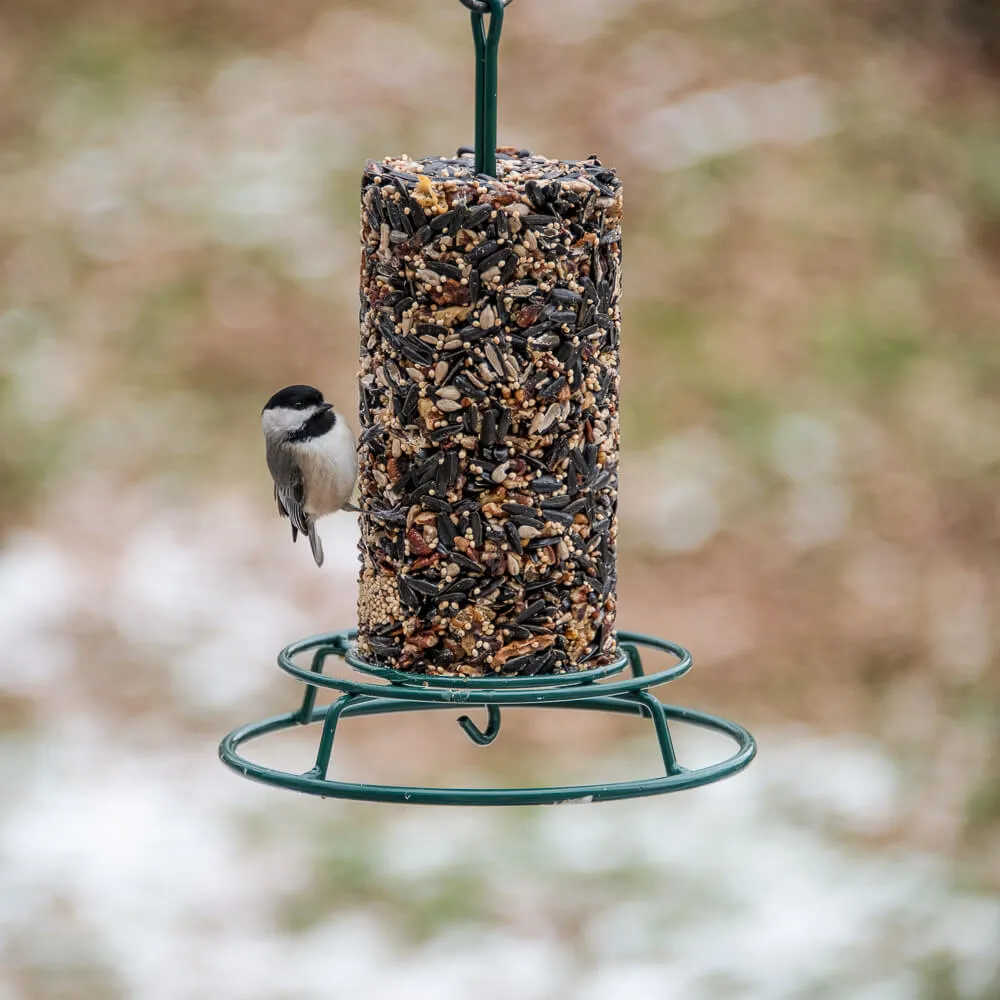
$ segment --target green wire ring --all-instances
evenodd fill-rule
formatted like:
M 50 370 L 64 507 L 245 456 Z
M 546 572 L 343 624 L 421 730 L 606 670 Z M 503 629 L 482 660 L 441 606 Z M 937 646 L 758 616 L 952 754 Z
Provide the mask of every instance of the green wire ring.
M 280 668 L 306 684 L 338 690 L 346 694 L 433 703 L 480 705 L 550 703 L 631 693 L 671 681 L 688 672 L 692 665 L 691 654 L 684 648 L 666 640 L 632 633 L 619 633 L 619 640 L 625 644 L 612 664 L 595 670 L 540 677 L 478 678 L 442 677 L 388 670 L 368 664 L 351 647 L 357 636 L 357 630 L 343 630 L 335 633 L 307 638 L 291 644 L 279 653 L 277 662 Z M 641 674 L 629 680 L 594 685 L 596 679 L 620 671 L 630 660 L 628 647 L 636 643 L 656 649 L 677 657 L 676 665 L 649 676 Z M 393 678 L 392 684 L 372 684 L 321 674 L 322 662 L 330 656 L 340 657 L 357 669 Z M 312 667 L 307 669 L 294 664 L 294 657 L 306 652 L 314 652 Z
M 660 704 L 647 689 L 680 676 L 691 667 L 691 656 L 681 647 L 663 640 L 627 632 L 619 633 L 622 653 L 633 670 L 632 680 L 600 683 L 570 674 L 547 678 L 549 687 L 531 687 L 519 682 L 540 680 L 536 678 L 498 678 L 490 688 L 470 687 L 470 679 L 432 678 L 449 686 L 433 687 L 420 675 L 405 675 L 406 683 L 368 684 L 322 675 L 325 662 L 330 655 L 347 659 L 356 631 L 346 630 L 293 643 L 278 655 L 282 668 L 308 685 L 300 710 L 247 725 L 228 734 L 218 747 L 221 760 L 238 774 L 274 786 L 323 797 L 398 803 L 453 805 L 526 805 L 617 800 L 684 790 L 720 780 L 744 769 L 756 755 L 756 744 L 750 733 L 736 723 L 690 709 Z M 641 780 L 600 784 L 529 788 L 435 788 L 345 782 L 326 779 L 339 719 L 343 718 L 452 708 L 458 703 L 485 705 L 488 713 L 488 728 L 480 730 L 465 716 L 458 722 L 475 743 L 486 747 L 499 736 L 500 704 L 580 709 L 645 716 L 653 721 L 666 775 Z M 250 761 L 237 751 L 242 744 L 272 733 L 320 722 L 323 726 L 315 766 L 303 774 L 280 771 Z M 677 762 L 668 721 L 695 725 L 730 737 L 738 747 L 726 760 L 689 771 Z M 674 666 L 646 677 L 639 654 L 640 645 L 668 652 L 679 659 Z M 318 687 L 338 689 L 343 695 L 329 706 L 315 707 Z M 311 670 L 300 668 L 291 661 L 293 656 L 313 651 Z

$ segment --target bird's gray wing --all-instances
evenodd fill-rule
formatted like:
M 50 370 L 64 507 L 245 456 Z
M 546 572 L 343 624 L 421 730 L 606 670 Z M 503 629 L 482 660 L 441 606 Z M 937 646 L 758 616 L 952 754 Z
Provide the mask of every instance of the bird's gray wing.
M 280 515 L 290 518 L 293 541 L 297 540 L 297 536 L 300 532 L 309 537 L 312 522 L 303 509 L 305 494 L 301 471 L 296 461 L 286 448 L 269 449 L 267 457 L 268 465 L 275 484 L 275 497 Z

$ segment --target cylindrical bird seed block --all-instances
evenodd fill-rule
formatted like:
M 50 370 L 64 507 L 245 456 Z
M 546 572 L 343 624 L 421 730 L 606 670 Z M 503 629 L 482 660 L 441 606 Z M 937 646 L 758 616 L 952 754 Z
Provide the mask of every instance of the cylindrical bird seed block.
M 468 150 L 453 158 L 413 161 L 403 156 L 367 164 L 362 191 L 361 427 L 359 461 L 362 514 L 359 650 L 370 661 L 401 670 L 460 676 L 540 675 L 590 669 L 610 662 L 615 648 L 621 229 L 621 183 L 598 159 L 565 163 L 506 149 L 498 155 L 498 179 L 476 174 Z

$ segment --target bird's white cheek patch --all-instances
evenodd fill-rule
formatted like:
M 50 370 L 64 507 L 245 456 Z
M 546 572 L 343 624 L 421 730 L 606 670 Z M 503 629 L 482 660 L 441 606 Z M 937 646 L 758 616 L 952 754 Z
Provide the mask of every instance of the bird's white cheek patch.
M 264 411 L 261 420 L 264 433 L 268 435 L 285 435 L 299 429 L 315 413 L 315 407 L 307 410 L 294 410 L 279 408 Z

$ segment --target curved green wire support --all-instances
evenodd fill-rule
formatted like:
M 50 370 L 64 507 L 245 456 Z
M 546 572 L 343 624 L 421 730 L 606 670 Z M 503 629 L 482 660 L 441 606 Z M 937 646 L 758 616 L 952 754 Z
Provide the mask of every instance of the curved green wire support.
M 490 20 L 488 35 L 484 22 L 484 14 L 474 11 L 470 14 L 476 57 L 475 160 L 477 174 L 486 174 L 495 177 L 497 173 L 496 161 L 498 111 L 498 49 L 504 21 L 504 0 L 482 0 L 489 6 Z
M 391 671 L 392 681 L 377 684 L 324 674 L 324 665 L 331 656 L 374 673 L 384 670 L 361 660 L 353 646 L 357 631 L 346 630 L 293 643 L 278 655 L 279 667 L 307 685 L 299 710 L 250 724 L 227 735 L 218 748 L 221 760 L 240 775 L 275 786 L 324 797 L 387 802 L 454 805 L 523 805 L 624 799 L 676 791 L 711 783 L 743 770 L 756 755 L 756 744 L 750 733 L 738 724 L 701 712 L 660 703 L 648 690 L 680 677 L 691 668 L 691 655 L 682 647 L 662 639 L 626 632 L 619 633 L 620 655 L 611 666 L 592 671 L 539 678 L 445 678 Z M 512 788 L 435 788 L 343 782 L 327 778 L 338 724 L 344 718 L 455 708 L 458 704 L 483 705 L 487 710 L 487 728 L 481 729 L 465 714 L 457 722 L 476 745 L 488 746 L 499 737 L 502 706 L 580 709 L 642 716 L 652 721 L 665 772 L 658 777 L 594 785 Z M 238 752 L 241 745 L 264 735 L 315 723 L 323 723 L 314 766 L 303 774 L 280 771 L 252 762 Z M 673 721 L 719 732 L 736 742 L 736 751 L 722 762 L 687 770 L 678 763 L 669 723 Z M 675 657 L 675 664 L 648 676 L 643 670 L 639 647 L 665 652 Z M 341 696 L 328 707 L 314 707 L 319 687 L 340 691 Z M 299 666 L 294 658 L 312 652 L 309 668 Z M 610 680 L 628 664 L 632 677 Z

